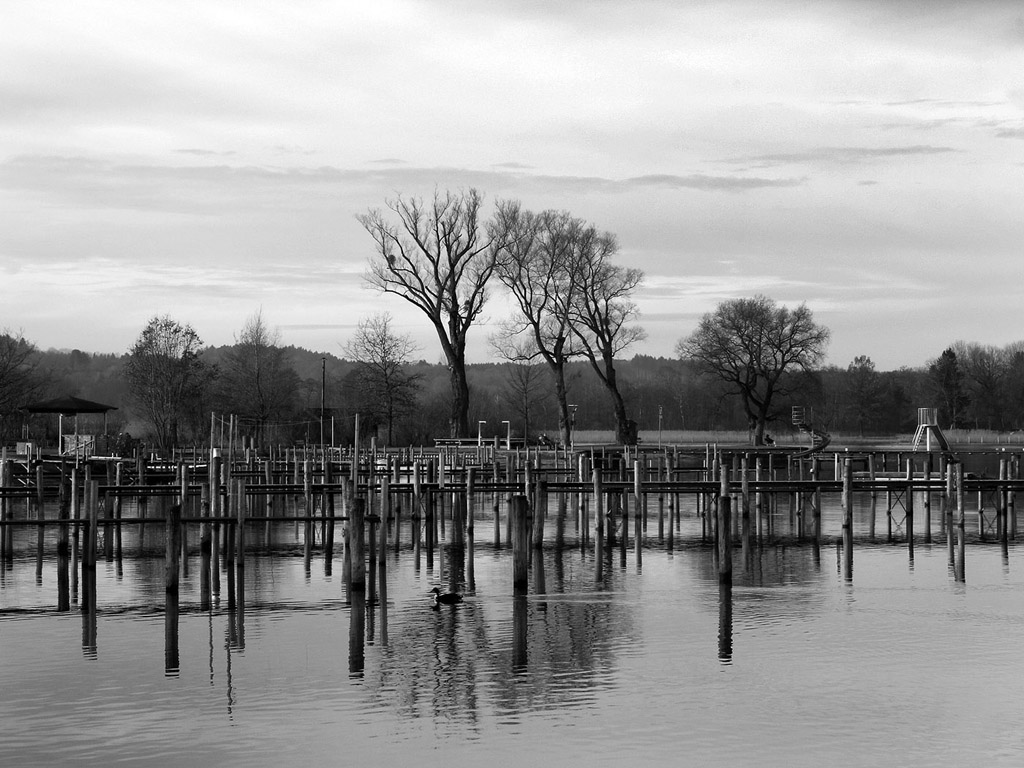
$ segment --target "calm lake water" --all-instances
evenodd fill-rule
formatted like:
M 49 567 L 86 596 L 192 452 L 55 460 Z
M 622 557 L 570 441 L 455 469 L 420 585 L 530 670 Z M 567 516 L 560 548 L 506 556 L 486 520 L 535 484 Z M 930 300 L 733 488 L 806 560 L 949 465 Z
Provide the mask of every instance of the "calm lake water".
M 176 632 L 166 616 L 162 556 L 133 552 L 127 531 L 124 560 L 98 563 L 97 613 L 57 612 L 56 564 L 49 538 L 41 565 L 35 558 L 35 529 L 18 528 L 18 556 L 0 572 L 0 764 L 5 766 L 110 765 L 445 765 L 944 766 L 1024 764 L 1024 653 L 1024 560 L 1018 547 L 971 543 L 967 551 L 966 584 L 954 581 L 944 543 L 917 544 L 911 559 L 905 545 L 857 544 L 853 582 L 843 580 L 835 545 L 777 544 L 760 548 L 746 566 L 738 553 L 732 591 L 720 589 L 712 550 L 699 545 L 699 527 L 692 515 L 683 520 L 684 545 L 670 551 L 660 545 L 606 556 L 600 583 L 594 551 L 580 548 L 570 530 L 566 549 L 543 551 L 544 592 L 512 597 L 510 551 L 490 544 L 490 523 L 478 520 L 471 582 L 464 604 L 432 610 L 426 593 L 449 580 L 446 560 L 416 561 L 410 548 L 386 554 L 385 598 L 366 606 L 346 596 L 338 560 L 328 569 L 319 552 L 307 568 L 299 547 L 262 555 L 259 534 L 251 537 L 241 607 L 229 610 L 224 593 L 210 610 L 200 610 L 197 555 L 182 583 Z M 300 526 L 275 524 L 276 543 L 301 542 Z

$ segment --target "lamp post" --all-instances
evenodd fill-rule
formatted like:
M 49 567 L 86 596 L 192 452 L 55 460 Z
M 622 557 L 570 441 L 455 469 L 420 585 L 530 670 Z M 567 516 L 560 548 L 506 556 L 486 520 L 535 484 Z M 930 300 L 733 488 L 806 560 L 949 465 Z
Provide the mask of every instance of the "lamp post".
M 506 439 L 506 450 L 510 450 L 511 446 L 511 425 L 509 420 L 504 420 L 500 423 L 506 425 L 506 430 L 507 434 Z
M 321 454 L 324 450 L 324 429 L 325 407 L 326 372 L 326 357 L 322 357 L 322 385 L 321 392 L 320 415 L 320 444 Z
M 569 446 L 570 450 L 574 450 L 574 436 L 576 416 L 576 410 L 579 404 L 567 404 L 570 411 L 569 438 Z
M 482 447 L 482 426 L 487 423 L 486 420 L 478 420 L 478 447 Z
M 662 446 L 662 426 L 663 406 L 659 405 L 658 410 L 658 444 L 659 450 Z

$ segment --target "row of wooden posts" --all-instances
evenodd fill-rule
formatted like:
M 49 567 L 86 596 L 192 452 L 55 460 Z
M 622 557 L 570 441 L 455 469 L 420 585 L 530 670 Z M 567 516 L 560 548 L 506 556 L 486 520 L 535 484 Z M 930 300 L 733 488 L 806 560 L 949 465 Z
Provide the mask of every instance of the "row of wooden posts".
M 252 460 L 236 465 L 214 454 L 205 466 L 180 463 L 170 468 L 137 467 L 131 479 L 123 462 L 104 462 L 105 484 L 93 478 L 101 466 L 60 467 L 57 518 L 48 521 L 43 514 L 47 473 L 61 465 L 34 464 L 17 485 L 12 460 L 0 460 L 0 555 L 13 559 L 13 528 L 19 525 L 38 525 L 40 554 L 43 526 L 58 525 L 58 587 L 76 575 L 78 558 L 84 579 L 95 573 L 98 530 L 104 525 L 107 554 L 120 545 L 121 524 L 149 524 L 143 500 L 159 496 L 174 502 L 166 514 L 166 587 L 175 591 L 188 561 L 187 523 L 199 523 L 202 599 L 215 590 L 222 555 L 229 579 L 244 567 L 246 523 L 288 520 L 305 523 L 304 548 L 308 563 L 319 522 L 326 558 L 333 556 L 335 523 L 343 524 L 345 584 L 353 591 L 365 590 L 367 554 L 372 562 L 388 544 L 388 530 L 393 531 L 392 545 L 400 547 L 401 498 L 408 499 L 411 545 L 418 559 L 423 546 L 431 559 L 444 518 L 436 503 L 450 493 L 451 546 L 460 549 L 473 539 L 474 510 L 480 493 L 494 495 L 494 543 L 501 541 L 499 499 L 508 498 L 507 538 L 513 549 L 513 589 L 526 590 L 531 550 L 543 545 L 549 493 L 560 493 L 559 515 L 565 514 L 565 495 L 574 494 L 581 544 L 588 547 L 592 529 L 597 549 L 628 543 L 629 496 L 633 496 L 635 556 L 642 557 L 650 493 L 658 496 L 658 541 L 672 547 L 680 516 L 679 495 L 695 493 L 703 540 L 715 543 L 722 582 L 732 581 L 733 547 L 739 543 L 745 554 L 771 534 L 772 510 L 779 494 L 789 494 L 791 511 L 798 505 L 799 536 L 821 543 L 821 493 L 840 493 L 842 513 L 841 546 L 844 575 L 853 578 L 853 497 L 858 491 L 885 492 L 890 541 L 894 508 L 902 507 L 908 548 L 914 548 L 915 493 L 924 491 L 925 542 L 931 542 L 931 496 L 940 493 L 942 527 L 958 579 L 963 579 L 967 495 L 978 493 L 979 536 L 986 536 L 981 495 L 994 494 L 995 535 L 1004 545 L 1016 535 L 1015 493 L 1022 489 L 1018 454 L 1000 454 L 998 479 L 965 478 L 962 464 L 943 461 L 934 477 L 926 463 L 919 475 L 911 458 L 900 477 L 854 474 L 854 458 L 835 453 L 840 478 L 818 479 L 822 459 L 808 462 L 810 478 L 804 480 L 804 461 L 780 481 L 771 469 L 773 454 L 722 453 L 708 451 L 705 464 L 683 469 L 677 453 L 634 458 L 630 480 L 623 460 L 611 467 L 587 454 L 545 469 L 534 459 L 515 467 L 514 456 L 506 455 L 504 477 L 497 461 L 484 465 L 413 461 L 408 467 L 393 459 L 379 472 L 376 459 L 363 465 L 353 459 L 348 467 L 324 460 L 318 468 L 310 458 L 284 464 L 293 471 L 292 483 L 281 483 L 273 460 L 256 469 Z M 304 498 L 304 515 L 280 514 L 274 500 L 291 495 Z M 37 504 L 37 517 L 18 519 L 13 508 L 18 497 Z M 139 498 L 140 517 L 126 518 L 121 514 L 124 497 Z M 342 513 L 335 510 L 335 496 L 341 496 Z M 266 506 L 261 511 L 255 502 L 262 496 Z M 810 511 L 810 531 L 806 530 L 806 510 Z M 83 536 L 79 558 L 78 530 Z

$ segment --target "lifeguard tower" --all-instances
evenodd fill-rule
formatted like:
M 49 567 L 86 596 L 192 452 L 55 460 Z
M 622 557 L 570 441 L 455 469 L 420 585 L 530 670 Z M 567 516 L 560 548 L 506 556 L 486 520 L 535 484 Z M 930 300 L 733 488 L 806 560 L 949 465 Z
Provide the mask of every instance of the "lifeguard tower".
M 947 441 L 938 425 L 936 408 L 918 408 L 918 423 L 914 439 L 914 450 L 917 451 L 923 439 L 926 451 L 931 452 L 931 439 L 933 435 L 942 451 L 949 452 L 949 446 Z

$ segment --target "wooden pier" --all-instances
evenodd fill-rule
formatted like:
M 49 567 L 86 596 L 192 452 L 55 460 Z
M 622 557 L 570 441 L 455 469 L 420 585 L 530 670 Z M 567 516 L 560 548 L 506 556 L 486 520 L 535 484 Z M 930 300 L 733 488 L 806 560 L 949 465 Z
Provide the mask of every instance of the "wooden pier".
M 203 605 L 220 593 L 220 576 L 225 575 L 231 602 L 244 570 L 250 531 L 264 525 L 268 543 L 271 524 L 289 522 L 302 527 L 302 553 L 307 563 L 320 552 L 330 568 L 338 531 L 344 580 L 348 594 L 374 589 L 378 557 L 388 547 L 432 559 L 446 547 L 471 570 L 473 546 L 484 542 L 474 522 L 490 521 L 492 546 L 514 548 L 512 588 L 526 591 L 531 549 L 574 546 L 643 559 L 645 550 L 703 546 L 715 548 L 722 583 L 731 583 L 735 561 L 740 568 L 757 548 L 778 543 L 837 544 L 845 577 L 852 580 L 855 545 L 867 543 L 914 545 L 944 541 L 958 580 L 963 580 L 967 541 L 1008 544 L 1018 535 L 1014 496 L 1023 489 L 1019 450 L 977 451 L 961 455 L 887 451 L 823 451 L 806 457 L 775 449 L 758 451 L 709 445 L 640 450 L 606 446 L 579 447 L 575 451 L 516 449 L 477 444 L 401 450 L 288 449 L 223 456 L 216 450 L 189 450 L 170 457 L 96 458 L 78 461 L 37 456 L 0 458 L 0 561 L 35 555 L 40 574 L 47 546 L 56 546 L 60 610 L 69 608 L 68 594 L 77 594 L 77 576 L 94 585 L 97 558 L 123 558 L 123 530 L 135 528 L 135 551 L 150 555 L 163 550 L 167 591 L 174 594 L 197 552 Z M 602 578 L 603 558 L 596 558 L 596 578 Z M 453 587 L 464 571 L 452 570 Z

